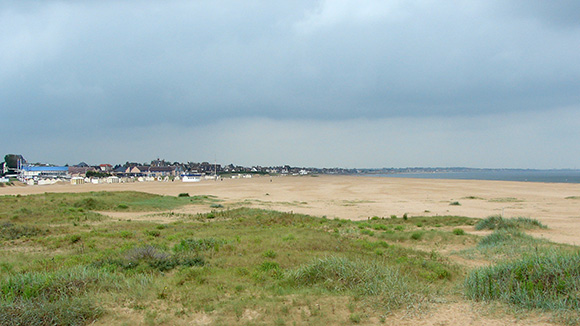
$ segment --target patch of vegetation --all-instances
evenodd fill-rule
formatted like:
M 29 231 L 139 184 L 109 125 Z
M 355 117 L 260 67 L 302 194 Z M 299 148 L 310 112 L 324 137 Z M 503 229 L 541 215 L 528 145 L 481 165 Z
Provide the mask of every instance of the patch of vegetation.
M 462 197 L 462 199 L 480 200 L 484 200 L 484 198 L 476 196 L 465 196 L 467 197 Z
M 194 238 L 186 239 L 182 240 L 177 244 L 173 248 L 175 252 L 199 252 L 211 250 L 214 251 L 218 251 L 221 246 L 227 243 L 227 241 L 210 237 L 211 238 Z
M 475 226 L 475 230 L 488 230 L 511 229 L 532 229 L 536 228 L 543 229 L 547 229 L 547 226 L 535 219 L 527 218 L 523 217 L 509 218 L 504 218 L 498 215 L 494 215 L 479 221 Z
M 454 206 L 461 206 L 460 202 L 456 201 L 451 201 L 449 205 Z
M 93 322 L 102 315 L 103 310 L 90 294 L 96 290 L 119 290 L 123 288 L 125 281 L 122 277 L 94 269 L 80 267 L 53 272 L 32 272 L 5 277 L 0 288 L 0 324 L 5 325 L 83 325 Z
M 557 318 L 577 323 L 580 312 L 580 264 L 580 252 L 570 253 L 558 251 L 552 251 L 545 254 L 530 255 L 518 260 L 502 263 L 494 266 L 479 268 L 470 272 L 465 282 L 466 294 L 468 298 L 479 301 L 488 301 L 499 300 L 525 309 L 541 309 L 555 313 Z
M 16 225 L 12 223 L 8 222 L 3 222 L 5 223 L 0 224 L 0 239 L 7 240 L 13 240 L 18 239 L 24 237 L 32 237 L 46 234 L 47 232 L 46 230 L 42 230 L 34 226 L 22 225 Z
M 343 257 L 333 256 L 314 260 L 288 273 L 287 281 L 295 287 L 309 287 L 316 286 L 332 293 L 350 293 L 362 296 L 370 296 L 369 301 L 379 305 L 383 309 L 389 311 L 418 302 L 425 297 L 413 286 L 412 282 L 393 269 L 375 262 L 360 260 L 353 260 Z
M 152 246 L 143 246 L 130 249 L 118 258 L 107 258 L 96 261 L 93 265 L 97 267 L 101 267 L 107 269 L 126 271 L 133 271 L 139 273 L 153 271 L 165 272 L 179 266 L 205 266 L 205 260 L 202 256 L 194 255 L 172 254 L 160 250 Z
M 0 196 L 0 221 L 34 221 L 38 223 L 49 223 L 73 221 L 89 221 L 102 220 L 103 216 L 93 211 L 144 211 L 167 210 L 176 208 L 191 203 L 191 199 L 127 191 L 128 192 L 96 192 L 65 194 L 61 193 L 48 193 L 24 196 Z
M 517 202 L 523 202 L 523 200 L 513 197 L 502 197 L 500 198 L 494 198 L 487 200 L 490 202 L 504 203 Z
M 459 228 L 454 228 L 456 229 L 453 229 L 452 233 L 455 235 L 462 236 L 460 235 L 465 235 L 465 231 L 464 230 Z

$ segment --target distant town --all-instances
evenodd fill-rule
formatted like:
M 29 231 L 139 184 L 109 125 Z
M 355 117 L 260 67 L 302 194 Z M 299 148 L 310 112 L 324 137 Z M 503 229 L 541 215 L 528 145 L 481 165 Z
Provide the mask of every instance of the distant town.
M 461 167 L 441 167 L 373 168 L 368 169 L 296 167 L 288 165 L 278 166 L 242 166 L 233 164 L 225 165 L 207 162 L 171 162 L 159 158 L 146 163 L 128 162 L 113 165 L 108 163 L 93 165 L 82 162 L 75 165 L 66 165 L 62 166 L 46 163 L 32 163 L 27 161 L 22 154 L 6 154 L 0 165 L 0 185 L 9 184 L 16 181 L 30 185 L 38 185 L 60 183 L 64 182 L 73 184 L 92 183 L 107 183 L 169 181 L 198 182 L 204 180 L 214 180 L 226 178 L 250 178 L 256 175 L 285 176 L 290 175 L 298 176 L 311 175 L 380 175 L 393 174 L 426 173 L 464 172 L 485 171 L 516 170 L 518 169 L 484 169 Z
M 141 181 L 172 181 L 197 182 L 205 179 L 228 178 L 248 178 L 254 175 L 298 175 L 321 174 L 348 174 L 357 173 L 357 170 L 337 168 L 317 168 L 293 167 L 288 165 L 280 166 L 255 166 L 247 167 L 233 164 L 225 165 L 207 162 L 171 162 L 159 158 L 146 163 L 132 162 L 126 162 L 122 164 L 114 164 L 104 163 L 93 165 L 83 162 L 73 165 L 60 166 L 47 163 L 29 163 L 22 154 L 6 154 L 0 165 L 0 171 L 1 181 L 5 183 L 16 180 L 30 185 L 39 184 L 50 184 L 59 182 L 82 183 L 111 183 Z

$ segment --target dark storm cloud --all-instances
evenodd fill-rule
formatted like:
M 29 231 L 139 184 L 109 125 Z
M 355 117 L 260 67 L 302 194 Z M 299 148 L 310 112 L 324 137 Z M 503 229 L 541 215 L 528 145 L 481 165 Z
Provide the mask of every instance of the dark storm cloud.
M 65 113 L 101 111 L 88 114 L 92 121 L 102 122 L 99 116 L 134 123 L 180 122 L 184 116 L 217 119 L 225 117 L 261 116 L 275 118 L 346 119 L 360 117 L 473 114 L 571 105 L 578 102 L 580 30 L 554 31 L 529 21 L 520 25 L 515 17 L 527 14 L 559 22 L 568 19 L 575 3 L 515 2 L 502 15 L 491 16 L 505 5 L 473 2 L 363 2 L 329 1 L 314 4 L 298 2 L 283 6 L 266 2 L 105 2 L 51 2 L 3 9 L 5 37 L 16 49 L 9 48 L 2 81 L 9 104 L 33 111 L 55 110 Z

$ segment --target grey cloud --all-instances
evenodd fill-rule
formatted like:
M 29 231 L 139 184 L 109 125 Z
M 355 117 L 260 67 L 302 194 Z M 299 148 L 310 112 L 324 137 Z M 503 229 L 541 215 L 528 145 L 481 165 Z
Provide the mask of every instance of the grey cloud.
M 62 137 L 81 134 L 96 137 L 103 133 L 120 134 L 123 128 L 154 128 L 159 125 L 197 128 L 230 120 L 257 118 L 275 121 L 313 121 L 339 123 L 362 119 L 400 119 L 486 117 L 502 113 L 525 114 L 548 112 L 564 107 L 577 107 L 580 101 L 580 32 L 576 1 L 466 1 L 446 2 L 424 1 L 296 1 L 286 2 L 250 1 L 141 1 L 137 2 L 91 1 L 1 2 L 0 11 L 0 107 L 5 108 L 4 116 L 11 122 L 4 132 L 25 132 L 31 136 L 50 133 Z

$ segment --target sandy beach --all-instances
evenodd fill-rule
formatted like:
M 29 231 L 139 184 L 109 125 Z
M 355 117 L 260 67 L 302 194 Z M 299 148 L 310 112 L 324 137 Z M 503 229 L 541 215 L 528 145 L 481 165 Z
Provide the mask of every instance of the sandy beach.
M 504 217 L 528 217 L 537 219 L 548 226 L 548 230 L 535 231 L 534 236 L 545 237 L 556 242 L 580 245 L 580 184 L 461 180 L 415 179 L 351 176 L 256 177 L 249 179 L 225 179 L 221 181 L 204 181 L 197 183 L 169 182 L 151 182 L 116 184 L 89 184 L 79 185 L 61 184 L 41 186 L 17 186 L 0 188 L 0 195 L 29 194 L 52 192 L 125 191 L 129 190 L 175 196 L 181 193 L 193 195 L 215 195 L 227 205 L 239 205 L 337 218 L 359 220 L 375 216 L 384 217 L 408 215 L 415 216 L 455 215 L 481 218 L 502 213 Z M 180 210 L 184 212 L 193 213 L 210 210 L 208 207 L 189 206 Z M 456 201 L 460 205 L 450 205 Z

